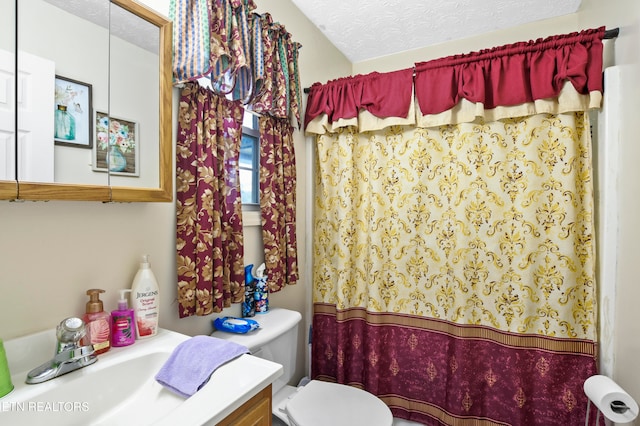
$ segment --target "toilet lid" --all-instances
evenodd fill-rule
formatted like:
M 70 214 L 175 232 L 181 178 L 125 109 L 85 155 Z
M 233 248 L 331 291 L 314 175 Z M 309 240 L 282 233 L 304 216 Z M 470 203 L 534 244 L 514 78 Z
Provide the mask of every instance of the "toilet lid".
M 379 426 L 391 426 L 393 421 L 390 409 L 379 399 L 369 392 L 345 385 L 312 380 L 298 391 L 296 395 L 290 399 L 286 406 L 286 412 L 292 424 L 298 426 L 352 426 L 356 425 Z

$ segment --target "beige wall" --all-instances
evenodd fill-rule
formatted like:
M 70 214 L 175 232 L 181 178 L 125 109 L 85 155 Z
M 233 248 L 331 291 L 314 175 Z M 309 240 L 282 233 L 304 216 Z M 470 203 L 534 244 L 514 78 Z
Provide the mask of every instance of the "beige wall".
M 88 288 L 101 288 L 107 290 L 103 298 L 106 311 L 116 309 L 117 289 L 130 288 L 141 255 L 148 252 L 153 270 L 159 282 L 161 294 L 160 326 L 191 335 L 211 333 L 213 316 L 178 319 L 176 293 L 175 238 L 175 203 L 159 203 L 106 204 L 95 202 L 18 202 L 0 201 L 0 338 L 5 340 L 53 327 L 66 317 L 83 313 L 87 297 L 85 293 Z M 350 74 L 351 65 L 310 23 L 289 0 L 258 0 L 259 12 L 269 11 L 275 20 L 284 24 L 295 40 L 303 44 L 300 56 L 301 83 L 305 88 L 313 83 Z M 306 312 L 310 298 L 306 254 L 307 234 L 307 150 L 309 144 L 298 130 L 295 135 L 295 146 L 298 163 L 297 209 L 300 283 L 270 296 L 271 306 L 279 306 Z M 260 264 L 263 260 L 260 227 L 245 228 L 246 263 Z M 149 0 L 149 4 L 167 16 L 168 0 Z M 235 304 L 231 309 L 223 311 L 223 315 L 240 316 L 240 306 Z M 299 379 L 304 373 L 304 353 L 300 354 Z M 301 346 L 306 339 L 306 324 L 301 327 Z M 177 91 L 174 90 L 174 130 L 177 107 Z

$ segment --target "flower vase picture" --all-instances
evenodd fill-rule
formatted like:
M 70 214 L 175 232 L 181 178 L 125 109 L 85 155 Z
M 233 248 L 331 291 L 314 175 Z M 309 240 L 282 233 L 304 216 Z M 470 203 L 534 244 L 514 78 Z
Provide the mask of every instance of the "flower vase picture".
M 101 112 L 96 112 L 95 124 L 96 132 L 96 141 L 94 151 L 94 170 L 108 172 L 111 174 L 127 176 L 139 176 L 139 164 L 138 127 L 136 122 L 119 118 L 112 117 L 105 113 Z
M 70 141 L 75 140 L 76 131 L 75 126 L 75 119 L 73 115 L 67 110 L 67 105 L 57 104 L 57 108 L 55 112 L 55 131 L 54 135 L 55 139 L 59 140 Z
M 56 145 L 61 145 L 85 148 L 92 148 L 92 86 L 88 84 L 58 76 L 55 77 L 54 127 L 54 140 Z

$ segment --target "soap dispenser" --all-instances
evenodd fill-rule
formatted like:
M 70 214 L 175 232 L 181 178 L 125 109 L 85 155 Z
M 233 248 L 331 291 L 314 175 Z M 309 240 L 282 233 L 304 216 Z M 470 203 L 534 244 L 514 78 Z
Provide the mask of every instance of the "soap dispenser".
M 109 313 L 105 312 L 103 308 L 103 303 L 99 297 L 100 293 L 104 293 L 103 289 L 90 289 L 85 293 L 91 298 L 86 304 L 86 312 L 83 316 L 83 320 L 86 325 L 88 340 L 93 347 L 96 354 L 100 354 L 108 351 L 111 346 L 111 319 Z
M 254 296 L 255 290 L 255 285 L 254 278 L 252 274 L 253 264 L 249 264 L 244 267 L 245 271 L 245 298 L 242 304 L 242 316 L 243 318 L 255 316 L 255 300 Z
M 136 338 L 135 323 L 134 310 L 129 308 L 125 293 L 132 291 L 129 289 L 119 290 L 120 296 L 117 309 L 111 312 L 112 342 L 112 346 L 117 347 L 128 346 L 134 343 Z

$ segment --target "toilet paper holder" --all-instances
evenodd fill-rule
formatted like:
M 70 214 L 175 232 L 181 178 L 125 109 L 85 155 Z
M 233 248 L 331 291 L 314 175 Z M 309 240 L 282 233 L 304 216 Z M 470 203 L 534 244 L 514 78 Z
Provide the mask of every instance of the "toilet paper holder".
M 618 400 L 610 401 L 610 407 L 612 411 L 617 414 L 624 414 L 631 408 L 627 406 L 627 404 L 622 401 Z M 591 400 L 588 400 L 587 408 L 587 412 L 585 420 L 585 426 L 589 426 L 589 413 L 591 406 Z M 600 412 L 598 412 L 598 416 L 596 419 L 596 425 L 599 424 L 598 420 L 600 416 Z
M 598 418 L 596 418 L 596 424 L 598 424 L 598 419 L 601 414 L 607 419 L 615 423 L 629 423 L 636 419 L 640 410 L 636 401 L 616 383 L 607 376 L 599 375 L 594 375 L 585 380 L 583 387 L 588 400 L 585 422 L 585 426 L 589 425 L 589 417 L 592 402 L 598 410 Z
M 622 414 L 629 410 L 630 409 L 623 401 L 615 400 L 610 403 L 610 408 L 611 406 L 612 411 L 618 414 Z

